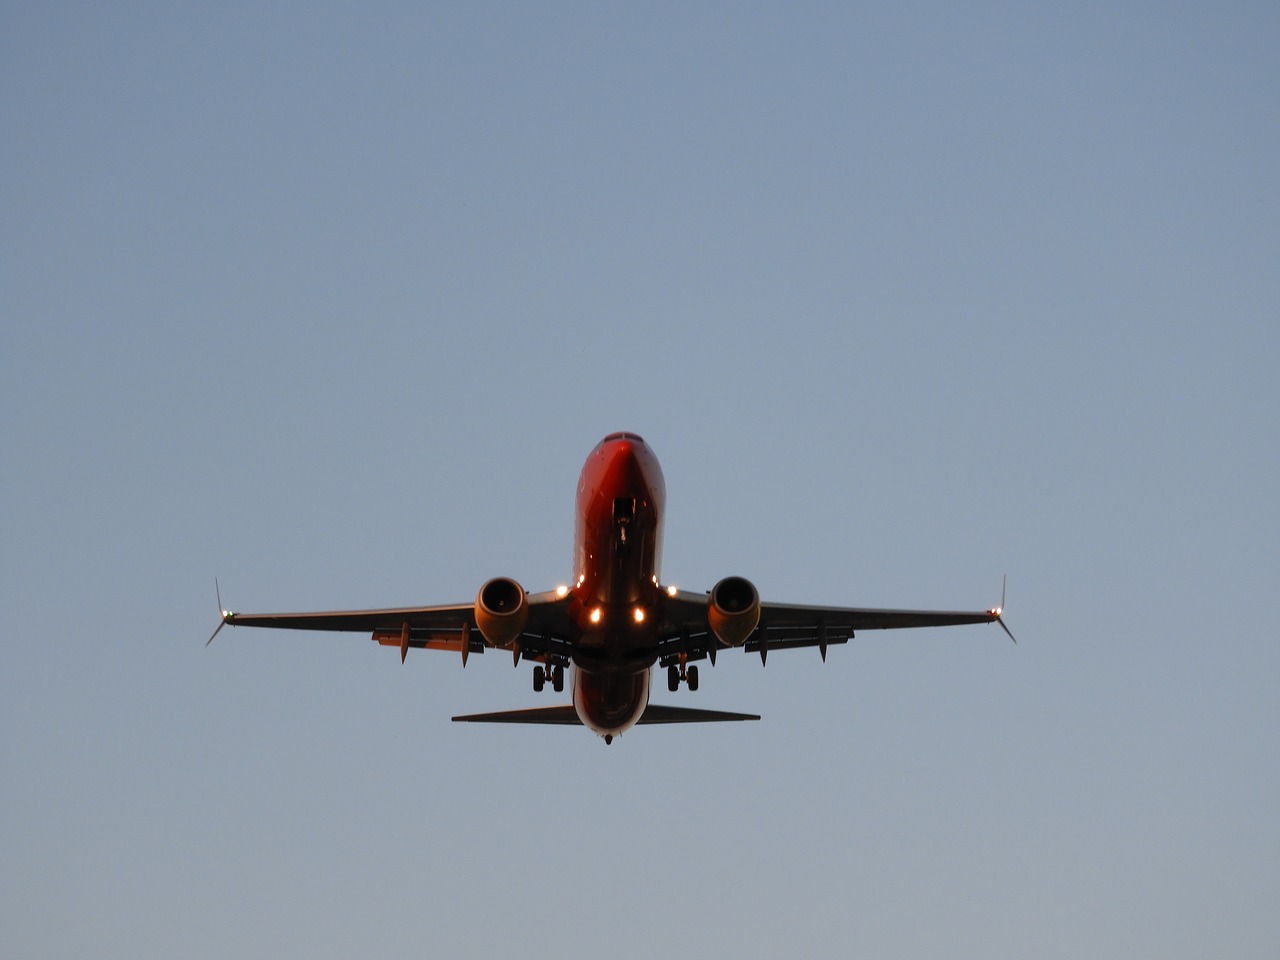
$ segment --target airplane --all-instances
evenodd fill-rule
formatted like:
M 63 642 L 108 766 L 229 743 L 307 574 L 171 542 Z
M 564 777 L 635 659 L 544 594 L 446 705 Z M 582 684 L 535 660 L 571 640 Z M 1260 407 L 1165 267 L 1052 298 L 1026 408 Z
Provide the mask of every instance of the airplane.
M 636 724 L 759 720 L 759 715 L 681 707 L 650 702 L 653 667 L 665 668 L 668 691 L 699 689 L 698 661 L 714 663 L 719 650 L 735 648 L 759 654 L 762 665 L 771 651 L 817 646 L 825 663 L 828 648 L 854 638 L 854 631 L 996 623 L 1017 643 L 1002 617 L 1003 605 L 976 612 L 878 609 L 762 602 L 753 583 L 741 576 L 727 576 L 703 594 L 663 584 L 659 576 L 665 499 L 665 479 L 652 449 L 635 432 L 610 433 L 591 450 L 581 471 L 577 487 L 572 584 L 532 595 L 511 578 L 498 577 L 483 583 L 473 603 L 385 609 L 307 613 L 247 614 L 225 610 L 207 646 L 224 626 L 368 633 L 380 645 L 398 647 L 403 664 L 410 648 L 459 652 L 464 668 L 469 656 L 490 648 L 510 651 L 514 663 L 533 661 L 533 690 L 563 691 L 568 670 L 571 704 L 456 716 L 458 722 L 583 725 L 609 743 Z

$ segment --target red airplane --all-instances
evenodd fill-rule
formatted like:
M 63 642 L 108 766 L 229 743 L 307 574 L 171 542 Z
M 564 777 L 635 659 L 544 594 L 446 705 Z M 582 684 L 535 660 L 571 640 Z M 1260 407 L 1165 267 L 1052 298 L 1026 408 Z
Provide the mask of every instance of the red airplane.
M 666 668 L 669 692 L 684 683 L 691 692 L 699 688 L 697 660 L 714 660 L 721 646 L 758 652 L 763 664 L 769 651 L 817 645 L 824 661 L 829 645 L 846 643 L 856 631 L 997 622 L 1013 640 L 1002 619 L 1002 606 L 978 612 L 896 610 L 762 603 L 752 582 L 734 575 L 721 580 L 707 593 L 693 593 L 662 585 L 659 574 L 666 483 L 655 455 L 639 435 L 623 432 L 607 435 L 589 454 L 578 481 L 573 584 L 531 595 L 511 578 L 494 578 L 483 585 L 472 604 L 299 614 L 245 614 L 224 610 L 214 638 L 224 625 L 370 633 L 378 643 L 399 648 L 403 662 L 410 647 L 459 651 L 464 667 L 469 655 L 489 647 L 510 650 L 517 665 L 521 659 L 534 661 L 533 688 L 541 692 L 548 681 L 562 692 L 569 667 L 572 704 L 453 717 L 455 721 L 584 725 L 609 742 L 636 724 L 757 720 L 757 715 L 686 708 L 649 702 L 653 665 Z

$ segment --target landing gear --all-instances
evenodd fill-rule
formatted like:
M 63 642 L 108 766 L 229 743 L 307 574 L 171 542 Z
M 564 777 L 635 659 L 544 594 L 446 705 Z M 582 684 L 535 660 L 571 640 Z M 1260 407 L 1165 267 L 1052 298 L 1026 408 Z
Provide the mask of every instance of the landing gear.
M 564 669 L 562 665 L 557 665 L 545 667 L 540 664 L 535 666 L 533 676 L 533 687 L 535 692 L 541 692 L 549 678 L 553 687 L 556 692 L 562 692 L 564 687 Z
M 697 665 L 686 666 L 683 656 L 680 662 L 670 664 L 667 669 L 667 684 L 669 692 L 675 692 L 683 680 L 691 692 L 697 691 L 699 683 Z

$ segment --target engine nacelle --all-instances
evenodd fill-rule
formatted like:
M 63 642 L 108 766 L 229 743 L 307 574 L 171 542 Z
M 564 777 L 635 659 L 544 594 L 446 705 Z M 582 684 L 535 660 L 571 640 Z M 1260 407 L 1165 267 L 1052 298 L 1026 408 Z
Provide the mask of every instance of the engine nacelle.
M 723 645 L 736 647 L 743 644 L 757 627 L 760 619 L 760 602 L 758 592 L 751 582 L 741 577 L 732 576 L 723 579 L 717 583 L 710 593 L 707 616 L 710 630 Z
M 529 607 L 524 589 L 513 579 L 499 577 L 490 580 L 481 587 L 476 599 L 474 610 L 477 625 L 486 643 L 493 647 L 507 647 L 520 636 L 528 619 Z

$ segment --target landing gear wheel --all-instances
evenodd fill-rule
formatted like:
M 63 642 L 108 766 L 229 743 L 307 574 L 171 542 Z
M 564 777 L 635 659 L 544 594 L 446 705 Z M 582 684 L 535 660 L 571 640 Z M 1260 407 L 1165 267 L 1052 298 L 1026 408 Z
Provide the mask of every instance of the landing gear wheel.
M 673 664 L 668 667 L 667 674 L 667 684 L 669 692 L 675 692 L 678 688 L 680 681 L 680 674 L 677 665 Z
M 544 687 L 546 679 L 546 673 L 542 665 L 538 665 L 534 667 L 533 680 L 534 692 L 541 692 Z
M 564 669 L 562 665 L 556 665 L 552 670 L 552 682 L 554 691 L 558 693 L 563 691 L 564 685 Z
M 689 691 L 697 691 L 699 682 L 697 666 L 689 666 L 687 669 L 686 683 Z

